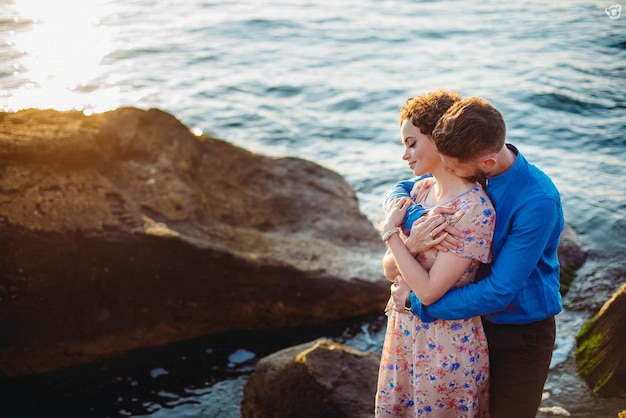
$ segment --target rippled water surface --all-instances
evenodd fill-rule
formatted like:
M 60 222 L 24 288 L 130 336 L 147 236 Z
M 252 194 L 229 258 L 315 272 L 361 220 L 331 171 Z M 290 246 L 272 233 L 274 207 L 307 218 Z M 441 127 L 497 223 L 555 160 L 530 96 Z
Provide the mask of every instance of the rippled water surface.
M 315 161 L 344 175 L 357 191 L 364 213 L 375 223 L 381 220 L 380 198 L 395 181 L 411 176 L 401 157 L 396 111 L 406 97 L 439 88 L 456 89 L 466 96 L 485 96 L 506 116 L 509 141 L 552 177 L 563 196 L 566 221 L 575 228 L 590 256 L 565 300 L 568 308 L 559 318 L 560 363 L 552 370 L 547 388 L 553 396 L 545 403 L 567 408 L 576 416 L 614 416 L 619 404 L 593 398 L 573 374 L 572 339 L 582 323 L 626 280 L 626 29 L 626 15 L 611 19 L 604 10 L 614 4 L 597 1 L 382 1 L 378 0 L 310 1 L 95 0 L 0 0 L 0 104 L 7 112 L 29 107 L 83 110 L 87 113 L 109 110 L 119 106 L 158 107 L 173 114 L 196 132 L 210 133 L 257 152 L 273 155 L 292 155 Z M 149 414 L 160 417 L 207 416 L 237 417 L 241 389 L 252 360 L 228 364 L 228 351 L 208 370 L 206 378 L 186 387 L 184 377 L 178 377 L 179 394 L 160 389 L 156 382 L 171 379 L 182 366 L 163 367 L 163 363 L 185 356 L 200 368 L 215 349 L 206 341 L 197 355 L 159 351 L 142 372 L 128 365 L 109 365 L 112 382 L 106 394 L 70 397 L 76 405 L 87 405 L 92 416 Z M 361 348 L 379 347 L 382 338 L 373 333 L 371 342 L 359 334 L 348 341 Z M 242 346 L 227 347 L 232 355 Z

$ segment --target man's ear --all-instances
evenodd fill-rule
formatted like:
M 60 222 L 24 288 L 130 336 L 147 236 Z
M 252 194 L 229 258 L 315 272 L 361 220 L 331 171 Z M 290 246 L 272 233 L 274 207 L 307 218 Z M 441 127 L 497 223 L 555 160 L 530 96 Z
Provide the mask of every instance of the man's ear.
M 495 154 L 491 154 L 486 156 L 481 159 L 481 164 L 484 171 L 489 172 L 494 166 L 495 168 L 496 162 Z

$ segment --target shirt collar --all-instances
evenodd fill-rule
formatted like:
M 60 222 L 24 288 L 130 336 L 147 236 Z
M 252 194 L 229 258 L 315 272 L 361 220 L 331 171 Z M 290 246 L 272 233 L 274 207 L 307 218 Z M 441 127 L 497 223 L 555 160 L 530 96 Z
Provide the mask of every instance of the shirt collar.
M 496 176 L 487 179 L 489 188 L 492 189 L 492 188 L 501 184 L 507 183 L 516 177 L 524 165 L 525 163 L 525 159 L 523 156 L 515 146 L 507 143 L 506 145 L 508 149 L 512 150 L 516 155 L 515 161 L 512 166 L 502 173 Z

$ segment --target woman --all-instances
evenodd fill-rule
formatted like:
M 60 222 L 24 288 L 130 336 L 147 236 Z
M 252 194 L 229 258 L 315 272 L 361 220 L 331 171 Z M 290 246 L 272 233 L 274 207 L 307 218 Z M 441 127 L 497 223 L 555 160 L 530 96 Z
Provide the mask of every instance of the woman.
M 432 131 L 441 116 L 461 96 L 442 90 L 408 99 L 400 114 L 401 135 L 405 150 L 403 158 L 416 176 L 433 174 L 415 183 L 410 199 L 398 199 L 391 204 L 381 230 L 399 274 L 387 272 L 391 281 L 405 280 L 424 305 L 434 302 L 452 287 L 465 285 L 473 281 L 479 262 L 490 262 L 490 248 L 495 222 L 495 211 L 481 185 L 453 175 L 442 162 L 432 139 Z M 388 321 L 379 374 L 376 401 L 376 417 L 469 417 L 488 416 L 488 348 L 480 317 L 452 321 L 440 320 L 427 324 L 409 312 L 400 312 L 387 306 Z M 445 215 L 447 222 L 466 233 L 463 248 L 445 252 L 430 248 L 414 256 L 404 243 L 405 238 L 400 228 L 406 210 L 412 201 L 432 212 L 439 206 L 453 207 L 456 211 L 453 215 Z

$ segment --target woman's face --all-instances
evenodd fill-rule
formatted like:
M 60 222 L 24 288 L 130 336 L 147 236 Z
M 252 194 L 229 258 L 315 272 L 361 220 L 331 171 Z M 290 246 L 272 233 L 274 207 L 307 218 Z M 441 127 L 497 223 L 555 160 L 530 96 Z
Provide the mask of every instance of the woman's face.
M 408 162 L 409 168 L 413 171 L 414 175 L 418 176 L 432 172 L 441 161 L 439 154 L 431 137 L 426 135 L 422 134 L 418 128 L 414 126 L 410 120 L 405 120 L 402 124 L 400 130 L 402 141 L 405 147 L 405 151 L 402 158 Z

